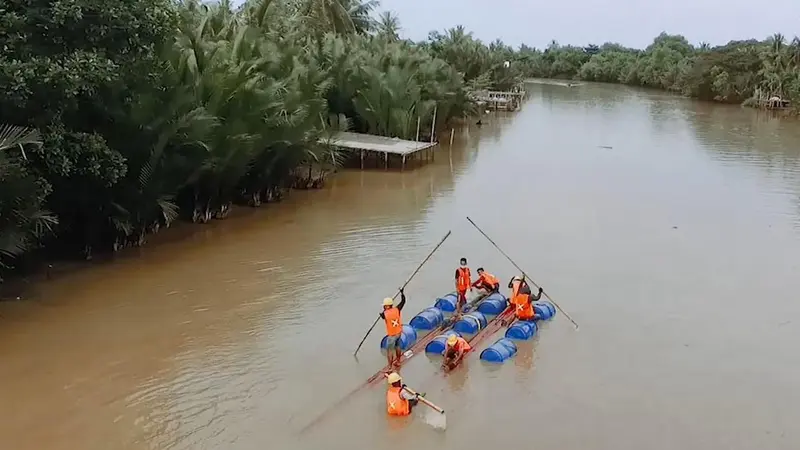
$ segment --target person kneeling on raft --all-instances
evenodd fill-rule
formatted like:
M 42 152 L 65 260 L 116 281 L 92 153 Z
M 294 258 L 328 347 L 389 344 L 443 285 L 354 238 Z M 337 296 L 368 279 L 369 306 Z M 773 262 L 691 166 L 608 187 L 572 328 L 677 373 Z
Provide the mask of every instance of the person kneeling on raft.
M 387 346 L 386 346 L 388 365 L 391 366 L 399 362 L 402 353 L 400 339 L 402 332 L 402 319 L 401 312 L 406 302 L 406 298 L 401 287 L 399 290 L 401 296 L 401 300 L 397 306 L 394 306 L 394 300 L 391 298 L 385 298 L 383 302 L 383 311 L 378 315 L 385 321 L 387 338 Z
M 487 272 L 481 267 L 477 269 L 477 273 L 479 277 L 471 286 L 483 290 L 490 294 L 494 293 L 499 291 L 500 284 L 498 279 L 493 275 Z
M 527 321 L 532 321 L 538 319 L 535 313 L 532 303 L 540 299 L 543 291 L 544 290 L 540 287 L 536 296 L 533 296 L 529 287 L 524 277 L 514 276 L 507 287 L 511 289 L 510 301 L 515 307 L 515 315 L 518 320 Z
M 467 351 L 468 351 L 472 348 L 467 341 L 461 337 L 456 335 L 450 335 L 446 342 L 445 357 L 442 364 L 443 368 L 448 369 L 455 367 Z
M 391 416 L 406 416 L 410 414 L 414 406 L 418 405 L 419 397 L 425 397 L 424 393 L 411 394 L 406 388 L 406 385 L 402 383 L 402 378 L 398 373 L 394 372 L 389 375 L 387 379 L 389 386 L 386 397 L 387 405 L 387 413 Z

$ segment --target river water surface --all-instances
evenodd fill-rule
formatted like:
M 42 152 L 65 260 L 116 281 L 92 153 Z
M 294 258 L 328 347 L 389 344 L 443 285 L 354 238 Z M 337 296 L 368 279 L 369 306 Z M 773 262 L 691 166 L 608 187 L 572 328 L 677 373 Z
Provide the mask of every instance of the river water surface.
M 519 113 L 489 115 L 482 126 L 458 131 L 453 149 L 443 143 L 433 164 L 412 172 L 344 172 L 333 177 L 324 191 L 293 193 L 288 200 L 209 225 L 183 227 L 184 236 L 33 287 L 27 301 L 0 303 L 0 435 L 5 448 L 17 450 L 204 449 L 460 449 L 515 448 L 613 450 L 800 448 L 800 193 L 800 124 L 754 111 L 697 102 L 618 86 L 586 85 L 575 87 L 529 85 L 530 98 Z M 406 381 L 447 410 L 448 431 L 434 431 L 420 417 L 392 422 L 385 416 L 384 385 L 359 392 L 304 434 L 301 429 L 386 362 L 377 349 L 382 332 L 379 325 L 354 361 L 353 350 L 379 310 L 381 298 L 392 294 L 448 229 L 454 233 L 407 288 L 406 320 L 452 288 L 454 269 L 461 255 L 507 281 L 515 269 L 464 219 L 470 216 L 582 326 L 576 332 L 562 314 L 543 326 L 536 340 L 520 344 L 518 356 L 499 367 L 487 367 L 473 354 L 463 367 L 444 379 L 425 355 L 414 359 L 402 370 Z

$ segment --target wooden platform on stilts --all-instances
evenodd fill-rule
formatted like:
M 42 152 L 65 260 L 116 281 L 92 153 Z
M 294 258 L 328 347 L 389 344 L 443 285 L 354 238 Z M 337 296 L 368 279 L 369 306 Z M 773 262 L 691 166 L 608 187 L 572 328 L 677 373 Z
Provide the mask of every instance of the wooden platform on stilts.
M 320 139 L 320 143 L 352 151 L 360 156 L 360 168 L 365 169 L 365 161 L 368 163 L 382 160 L 385 169 L 389 168 L 390 156 L 395 156 L 402 160 L 402 169 L 406 168 L 407 162 L 413 161 L 433 159 L 434 147 L 439 143 L 435 142 L 426 142 L 412 141 L 373 135 L 349 132 L 337 132 L 331 136 Z

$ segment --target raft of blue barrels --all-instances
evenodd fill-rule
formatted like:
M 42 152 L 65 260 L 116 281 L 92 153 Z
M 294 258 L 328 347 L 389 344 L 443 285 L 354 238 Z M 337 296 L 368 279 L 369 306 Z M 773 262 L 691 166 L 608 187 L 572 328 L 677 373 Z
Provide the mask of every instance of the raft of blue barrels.
M 490 363 L 502 363 L 511 358 L 517 353 L 517 347 L 514 341 L 521 341 L 533 339 L 538 331 L 537 321 L 546 320 L 552 319 L 556 314 L 556 310 L 553 304 L 547 301 L 535 302 L 533 307 L 537 317 L 536 321 L 516 321 L 508 327 L 504 336 L 481 352 L 480 359 Z
M 467 339 L 476 334 L 487 326 L 490 320 L 500 314 L 507 308 L 508 302 L 507 298 L 500 293 L 493 293 L 482 299 L 474 311 L 465 312 L 459 320 L 454 324 L 452 328 L 439 335 L 426 345 L 425 352 L 429 354 L 443 355 L 446 348 L 446 342 L 449 336 L 454 335 Z M 455 311 L 457 298 L 453 297 L 446 297 L 437 300 L 437 305 L 443 309 L 449 311 Z
M 458 298 L 456 293 L 451 293 L 436 299 L 434 305 L 425 309 L 412 318 L 408 324 L 403 324 L 400 339 L 400 348 L 404 351 L 412 347 L 419 338 L 440 327 L 445 320 L 445 316 L 454 313 L 456 309 Z M 461 333 L 472 334 L 476 333 L 488 324 L 487 316 L 499 315 L 506 307 L 507 301 L 506 297 L 499 293 L 493 293 L 480 300 L 474 311 L 466 307 L 463 317 L 453 325 L 453 329 Z M 387 336 L 384 336 L 380 345 L 382 350 L 386 349 Z M 448 335 L 437 336 L 433 342 L 441 339 L 443 345 Z M 430 353 L 428 350 L 430 343 L 426 347 L 426 352 Z M 443 348 L 439 353 L 444 352 Z
M 465 339 L 476 334 L 487 326 L 490 320 L 503 312 L 508 304 L 508 300 L 502 293 L 492 293 L 481 300 L 473 310 L 467 308 L 461 318 L 448 330 L 437 336 L 426 345 L 425 352 L 429 354 L 444 354 L 447 338 L 454 334 Z M 403 324 L 400 339 L 400 348 L 404 351 L 412 347 L 419 338 L 442 326 L 446 316 L 455 312 L 458 299 L 456 293 L 451 293 L 437 299 L 433 306 L 426 308 L 411 319 L 408 324 Z M 506 329 L 505 336 L 481 352 L 480 359 L 492 363 L 502 363 L 517 353 L 515 341 L 528 340 L 534 338 L 538 330 L 537 322 L 516 321 Z M 549 301 L 540 301 L 532 305 L 539 321 L 552 319 L 556 313 L 555 307 Z M 386 349 L 387 336 L 384 336 L 380 345 L 382 350 Z

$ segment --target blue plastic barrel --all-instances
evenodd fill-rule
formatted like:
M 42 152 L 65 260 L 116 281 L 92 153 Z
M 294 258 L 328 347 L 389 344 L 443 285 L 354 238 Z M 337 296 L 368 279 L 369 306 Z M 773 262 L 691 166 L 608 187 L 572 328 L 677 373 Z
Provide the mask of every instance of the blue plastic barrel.
M 454 335 L 460 336 L 460 334 L 452 330 L 449 330 L 444 333 L 438 336 L 426 345 L 425 352 L 427 353 L 444 354 L 446 346 L 446 341 L 449 336 Z
M 549 309 L 542 305 L 534 304 L 533 307 L 535 313 L 538 321 L 539 320 L 546 318 L 545 317 L 549 315 Z
M 442 310 L 435 307 L 429 307 L 424 310 L 411 319 L 409 323 L 410 326 L 417 330 L 431 330 L 439 326 L 443 322 L 444 318 Z
M 501 338 L 493 344 L 482 351 L 480 355 L 481 360 L 493 363 L 501 363 L 515 355 L 517 351 L 516 345 L 510 340 L 506 338 Z
M 476 311 L 462 315 L 460 319 L 454 324 L 453 329 L 454 330 L 460 333 L 470 334 L 474 334 L 487 326 L 487 318 L 483 313 Z
M 546 306 L 550 311 L 550 318 L 554 317 L 556 314 L 557 310 L 553 304 L 551 302 L 547 301 L 541 301 L 540 303 Z
M 498 315 L 506 309 L 507 305 L 507 298 L 503 294 L 497 293 L 493 293 L 481 301 L 477 308 L 478 311 L 487 315 Z
M 437 299 L 433 306 L 445 312 L 452 312 L 456 311 L 458 297 L 456 293 L 451 293 Z
M 413 327 L 409 325 L 405 324 L 402 326 L 402 330 L 400 338 L 400 347 L 402 350 L 406 350 L 412 346 L 416 342 L 417 338 L 417 334 Z M 388 336 L 384 336 L 381 342 L 381 349 L 386 349 L 387 341 Z
M 552 318 L 555 314 L 556 310 L 554 306 L 549 302 L 545 301 L 541 301 L 533 304 L 534 310 L 537 315 L 540 319 L 544 320 L 548 320 Z
M 506 330 L 505 337 L 509 339 L 527 340 L 535 336 L 537 329 L 536 323 L 531 321 L 521 321 L 517 320 Z

